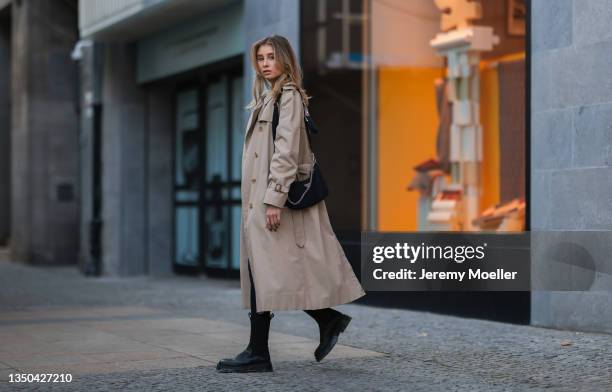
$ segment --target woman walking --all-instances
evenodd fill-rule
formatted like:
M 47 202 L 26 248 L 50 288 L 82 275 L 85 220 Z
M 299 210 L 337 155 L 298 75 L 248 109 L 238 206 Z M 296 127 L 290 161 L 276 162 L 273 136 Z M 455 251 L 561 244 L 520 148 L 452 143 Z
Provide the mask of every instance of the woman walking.
M 243 150 L 241 191 L 242 205 L 240 245 L 240 277 L 243 307 L 251 310 L 249 314 L 251 325 L 250 341 L 246 349 L 235 357 L 221 360 L 216 367 L 220 372 L 256 372 L 273 370 L 268 345 L 270 322 L 274 315 L 271 311 L 290 310 L 303 310 L 318 323 L 320 334 L 320 343 L 314 353 L 315 359 L 320 362 L 331 350 L 352 318 L 335 310 L 331 306 L 347 303 L 365 295 L 332 229 L 324 200 L 304 209 L 285 209 L 289 188 L 294 179 L 300 181 L 307 178 L 314 163 L 304 120 L 304 109 L 308 104 L 308 98 L 302 86 L 301 70 L 289 41 L 282 36 L 272 35 L 254 43 L 250 53 L 255 75 L 253 86 L 253 100 L 248 107 L 251 111 L 246 130 Z M 275 139 L 272 130 L 275 104 L 278 115 Z

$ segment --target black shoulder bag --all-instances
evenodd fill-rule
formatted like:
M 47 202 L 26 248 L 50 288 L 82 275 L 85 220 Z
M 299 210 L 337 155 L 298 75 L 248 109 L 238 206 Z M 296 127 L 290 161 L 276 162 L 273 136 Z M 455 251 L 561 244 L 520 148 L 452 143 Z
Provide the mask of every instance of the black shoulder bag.
M 297 181 L 297 172 L 296 178 L 290 185 L 288 196 L 285 206 L 291 209 L 301 209 L 309 207 L 323 200 L 329 193 L 328 187 L 323 177 L 318 163 L 313 152 L 313 164 L 310 173 L 309 178 L 301 181 Z M 304 106 L 304 117 L 309 145 L 311 141 L 310 136 L 311 133 L 317 133 L 318 131 L 308 112 L 306 106 Z M 279 107 L 278 103 L 281 94 L 280 93 L 274 104 L 273 120 L 272 124 L 273 142 L 276 137 L 276 130 L 279 120 Z

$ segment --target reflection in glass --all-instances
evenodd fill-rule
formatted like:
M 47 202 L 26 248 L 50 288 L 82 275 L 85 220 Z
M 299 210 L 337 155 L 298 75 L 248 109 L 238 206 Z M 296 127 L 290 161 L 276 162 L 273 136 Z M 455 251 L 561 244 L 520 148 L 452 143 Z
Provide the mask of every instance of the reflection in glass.
M 199 211 L 197 205 L 199 198 L 198 183 L 199 171 L 199 119 L 198 108 L 199 104 L 198 95 L 198 90 L 194 88 L 177 93 L 176 101 L 175 150 L 175 192 L 174 199 L 176 204 L 175 213 L 175 262 L 180 265 L 196 267 L 199 263 Z

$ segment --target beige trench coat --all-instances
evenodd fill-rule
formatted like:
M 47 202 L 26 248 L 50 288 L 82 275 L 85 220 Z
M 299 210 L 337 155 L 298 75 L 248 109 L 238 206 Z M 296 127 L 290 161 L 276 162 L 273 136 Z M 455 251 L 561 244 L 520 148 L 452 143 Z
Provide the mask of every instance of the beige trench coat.
M 272 123 L 274 100 L 269 90 L 264 97 L 263 105 L 252 111 L 247 124 L 243 148 L 241 192 L 242 204 L 240 246 L 240 278 L 243 308 L 250 308 L 250 284 L 247 261 L 251 262 L 251 270 L 256 291 L 257 311 L 319 309 L 353 301 L 365 294 L 350 265 L 332 229 L 324 200 L 306 209 L 294 210 L 284 207 L 290 185 L 296 175 L 299 180 L 306 179 L 313 161 L 303 118 L 303 106 L 300 95 L 293 85 L 285 85 L 279 102 L 280 110 L 279 122 L 276 131 L 276 141 L 272 140 Z M 266 228 L 265 212 L 266 204 L 282 207 L 279 227 L 275 232 Z

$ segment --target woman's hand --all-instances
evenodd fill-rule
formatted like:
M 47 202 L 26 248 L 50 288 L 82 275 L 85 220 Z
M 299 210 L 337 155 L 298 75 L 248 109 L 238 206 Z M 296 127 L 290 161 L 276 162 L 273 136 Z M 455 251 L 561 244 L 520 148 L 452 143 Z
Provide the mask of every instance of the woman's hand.
M 280 224 L 281 208 L 274 206 L 266 204 L 266 226 L 269 230 L 273 231 L 277 230 Z

